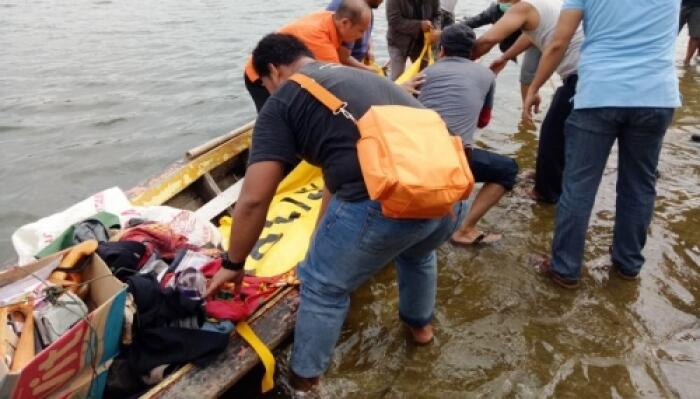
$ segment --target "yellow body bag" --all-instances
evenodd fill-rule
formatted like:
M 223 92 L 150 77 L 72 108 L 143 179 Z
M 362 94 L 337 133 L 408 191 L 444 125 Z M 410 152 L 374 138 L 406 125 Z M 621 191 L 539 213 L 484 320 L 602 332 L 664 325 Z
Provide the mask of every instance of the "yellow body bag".
M 420 73 L 422 60 L 424 60 L 427 54 L 428 60 L 428 65 L 432 65 L 434 62 L 434 56 L 432 50 L 430 33 L 426 32 L 424 35 L 424 46 L 418 58 L 403 73 L 394 82 L 398 84 L 402 84 L 406 82 L 414 77 Z

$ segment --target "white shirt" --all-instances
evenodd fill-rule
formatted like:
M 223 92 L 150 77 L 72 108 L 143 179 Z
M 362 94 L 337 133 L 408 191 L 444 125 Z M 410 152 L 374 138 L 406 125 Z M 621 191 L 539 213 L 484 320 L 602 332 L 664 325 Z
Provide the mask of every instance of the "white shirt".
M 535 8 L 539 15 L 539 24 L 536 29 L 528 31 L 522 30 L 542 53 L 550 43 L 558 21 L 562 5 L 562 0 L 521 0 Z M 577 72 L 577 67 L 580 56 L 580 51 L 584 36 L 582 28 L 579 26 L 567 49 L 564 57 L 557 69 L 557 73 L 564 79 Z

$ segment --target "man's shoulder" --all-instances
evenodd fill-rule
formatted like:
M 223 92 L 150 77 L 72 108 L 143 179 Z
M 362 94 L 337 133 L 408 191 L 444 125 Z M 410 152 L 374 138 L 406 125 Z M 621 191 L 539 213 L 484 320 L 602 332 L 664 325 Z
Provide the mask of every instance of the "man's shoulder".
M 478 63 L 465 58 L 455 57 L 448 57 L 437 61 L 436 63 L 426 68 L 426 71 L 432 70 L 438 73 L 445 73 L 465 75 L 472 77 L 477 76 L 484 78 L 484 79 L 495 80 L 495 75 L 489 68 Z

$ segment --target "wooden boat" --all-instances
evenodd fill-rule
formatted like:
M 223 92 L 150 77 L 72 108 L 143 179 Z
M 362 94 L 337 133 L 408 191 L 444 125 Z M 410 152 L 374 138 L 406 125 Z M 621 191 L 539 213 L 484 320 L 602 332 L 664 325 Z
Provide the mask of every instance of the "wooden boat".
M 253 121 L 235 130 L 189 151 L 182 160 L 176 162 L 159 175 L 129 190 L 127 194 L 133 204 L 142 206 L 165 205 L 193 211 L 214 222 L 221 216 L 231 212 L 242 186 L 252 134 Z M 204 398 L 217 397 L 234 385 L 259 362 L 258 356 L 249 345 L 233 332 L 227 350 L 205 368 L 197 368 L 189 363 L 169 376 L 142 396 L 146 398 L 166 397 L 171 398 Z M 273 296 L 250 317 L 248 322 L 260 339 L 271 349 L 279 346 L 292 331 L 298 300 L 298 292 L 295 287 L 289 286 L 277 289 Z M 14 260 L 6 265 L 17 264 Z
M 214 222 L 221 216 L 232 212 L 231 205 L 235 203 L 241 189 L 251 141 L 253 121 L 235 130 L 187 152 L 184 158 L 170 166 L 161 174 L 129 190 L 127 194 L 132 203 L 143 206 L 154 205 L 165 205 L 193 211 Z M 198 368 L 190 364 L 186 365 L 149 390 L 142 398 L 166 397 L 171 398 L 202 398 L 217 397 L 234 385 L 259 362 L 258 356 L 249 345 L 233 332 L 227 350 L 205 368 Z M 280 345 L 292 333 L 298 301 L 298 290 L 293 286 L 278 289 L 268 301 L 249 318 L 249 323 L 260 339 L 271 349 Z

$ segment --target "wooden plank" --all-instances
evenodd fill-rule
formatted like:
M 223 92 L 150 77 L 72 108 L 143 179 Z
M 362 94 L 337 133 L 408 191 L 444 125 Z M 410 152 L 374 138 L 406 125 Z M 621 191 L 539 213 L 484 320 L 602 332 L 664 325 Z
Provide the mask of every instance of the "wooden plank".
M 211 200 L 195 211 L 195 214 L 207 220 L 211 220 L 212 219 L 228 208 L 237 201 L 241 191 L 244 179 L 241 179 L 232 185 L 223 192 Z
M 204 174 L 200 180 L 200 192 L 204 191 L 204 198 L 206 198 L 207 203 L 212 201 L 222 194 L 219 184 L 209 172 Z M 218 212 L 214 217 L 225 210 L 231 216 L 233 216 L 233 209 L 231 206 L 233 202 L 231 202 Z M 213 220 L 213 216 L 206 219 L 209 220 Z M 237 200 L 238 195 L 236 195 L 235 198 Z
M 206 172 L 202 177 L 202 183 L 205 188 L 210 196 L 209 198 L 212 199 L 219 195 L 222 191 L 217 183 L 213 178 L 209 172 Z
M 195 159 L 186 163 L 176 163 L 159 176 L 146 182 L 139 186 L 132 189 L 127 193 L 132 203 L 139 206 L 156 205 L 161 205 L 182 191 L 206 173 L 248 149 L 250 145 L 252 131 L 248 130 Z
M 188 365 L 183 368 L 141 397 L 142 399 L 163 398 L 187 399 L 192 398 L 197 398 L 201 399 L 218 397 L 237 382 L 259 362 L 259 358 L 252 348 L 234 333 L 226 350 L 211 363 L 204 368 L 199 368 Z M 293 330 L 299 297 L 297 288 L 283 292 L 276 303 L 264 311 L 259 318 L 252 322 L 251 326 L 260 339 L 270 348 L 274 348 L 281 344 L 290 334 Z
M 228 133 L 221 136 L 215 138 L 209 141 L 186 152 L 186 159 L 193 159 L 207 152 L 225 142 L 247 131 L 253 129 L 255 120 L 253 120 L 234 130 Z

